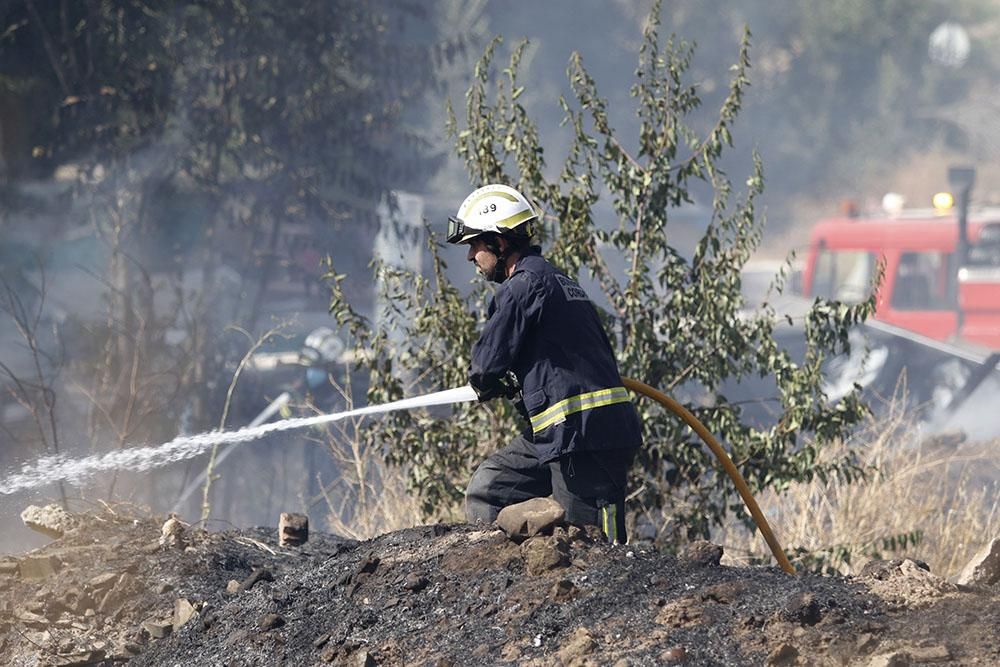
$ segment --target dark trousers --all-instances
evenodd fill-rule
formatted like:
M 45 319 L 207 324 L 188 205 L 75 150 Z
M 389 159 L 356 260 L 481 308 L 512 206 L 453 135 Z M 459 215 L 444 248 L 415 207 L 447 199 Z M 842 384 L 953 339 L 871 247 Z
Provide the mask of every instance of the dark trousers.
M 511 444 L 488 457 L 476 470 L 466 490 L 466 514 L 469 521 L 493 522 L 502 508 L 533 498 L 551 496 L 566 510 L 566 521 L 571 524 L 600 526 L 611 540 L 625 542 L 623 509 L 627 474 L 635 455 L 635 450 L 609 450 L 574 452 L 547 463 L 540 462 L 533 443 L 519 435 Z

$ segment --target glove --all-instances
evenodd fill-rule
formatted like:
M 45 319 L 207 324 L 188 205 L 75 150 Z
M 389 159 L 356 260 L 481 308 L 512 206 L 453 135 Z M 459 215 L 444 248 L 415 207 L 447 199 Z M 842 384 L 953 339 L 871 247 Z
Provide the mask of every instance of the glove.
M 504 397 L 510 399 L 514 399 L 520 392 L 520 387 L 516 377 L 512 371 L 508 371 L 505 375 L 498 378 L 488 386 L 481 386 L 470 377 L 470 383 L 477 395 L 479 402 L 484 402 L 497 397 Z

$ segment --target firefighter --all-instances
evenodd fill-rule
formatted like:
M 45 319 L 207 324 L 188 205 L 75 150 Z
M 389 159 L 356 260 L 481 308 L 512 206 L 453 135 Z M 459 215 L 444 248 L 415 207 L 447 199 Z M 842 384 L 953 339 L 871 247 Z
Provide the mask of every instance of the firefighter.
M 627 472 L 641 443 L 639 419 L 626 389 L 622 385 L 613 350 L 592 303 L 578 283 L 555 269 L 531 242 L 533 225 L 538 222 L 538 210 L 524 195 L 507 185 L 493 184 L 476 189 L 463 201 L 455 217 L 449 218 L 448 243 L 469 245 L 467 258 L 486 279 L 500 284 L 488 308 L 488 319 L 472 351 L 469 379 L 481 402 L 502 396 L 518 399 L 518 406 L 529 426 L 506 447 L 492 454 L 476 470 L 466 490 L 466 513 L 469 521 L 493 522 L 503 507 L 537 497 L 552 496 L 566 511 L 566 520 L 572 524 L 600 526 L 610 541 L 626 542 L 623 512 Z

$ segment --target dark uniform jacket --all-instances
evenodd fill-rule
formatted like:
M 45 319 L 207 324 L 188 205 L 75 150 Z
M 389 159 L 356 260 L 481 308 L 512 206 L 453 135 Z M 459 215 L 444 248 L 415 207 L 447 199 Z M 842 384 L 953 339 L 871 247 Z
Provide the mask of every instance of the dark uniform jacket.
M 514 272 L 499 288 L 489 307 L 489 316 L 479 340 L 474 344 L 469 376 L 471 385 L 482 395 L 494 394 L 497 386 L 510 370 L 514 373 L 522 389 L 524 403 L 531 421 L 530 436 L 543 463 L 570 452 L 618 449 L 637 449 L 641 444 L 640 426 L 635 409 L 621 381 L 611 346 L 594 306 L 578 283 L 559 272 L 541 256 L 539 247 L 533 247 L 521 256 Z

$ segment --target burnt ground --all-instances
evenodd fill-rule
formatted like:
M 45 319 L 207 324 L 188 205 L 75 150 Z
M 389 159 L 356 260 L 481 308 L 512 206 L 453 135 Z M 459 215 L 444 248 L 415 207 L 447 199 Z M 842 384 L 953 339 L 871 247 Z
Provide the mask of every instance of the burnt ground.
M 462 525 L 438 525 L 402 530 L 362 543 L 314 533 L 302 547 L 280 547 L 274 528 L 211 533 L 189 528 L 161 545 L 162 519 L 140 518 L 109 512 L 73 516 L 77 526 L 30 555 L 0 559 L 0 653 L 13 665 L 129 664 L 147 666 L 200 665 L 519 665 L 804 664 L 901 665 L 919 663 L 1000 665 L 1000 590 L 958 588 L 907 560 L 877 563 L 858 578 L 790 576 L 772 567 L 736 568 L 717 565 L 719 550 L 705 543 L 678 559 L 641 545 L 610 547 L 577 528 L 555 528 L 555 533 L 516 544 L 498 530 Z

